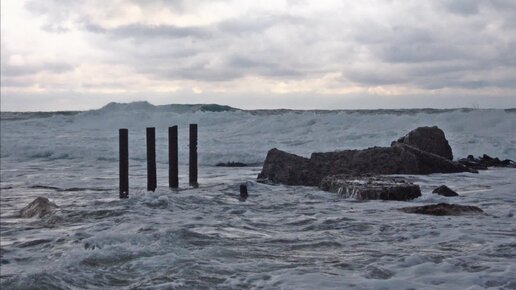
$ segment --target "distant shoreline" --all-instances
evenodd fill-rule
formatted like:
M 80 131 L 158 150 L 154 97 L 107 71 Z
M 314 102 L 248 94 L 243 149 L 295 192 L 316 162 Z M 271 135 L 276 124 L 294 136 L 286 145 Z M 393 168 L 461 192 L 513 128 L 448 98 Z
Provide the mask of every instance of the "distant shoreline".
M 151 112 L 190 113 L 201 111 L 202 112 L 246 112 L 257 115 L 266 114 L 266 115 L 288 113 L 318 113 L 322 114 L 340 112 L 370 114 L 412 114 L 423 113 L 432 114 L 458 111 L 465 112 L 491 110 L 502 110 L 508 113 L 516 113 L 516 108 L 447 108 L 443 109 L 431 108 L 378 109 L 335 109 L 331 110 L 327 109 L 287 109 L 283 108 L 273 109 L 249 109 L 251 110 L 237 108 L 225 105 L 213 104 L 181 104 L 155 105 L 145 102 L 119 103 L 110 103 L 99 109 L 88 110 L 66 111 L 0 111 L 0 120 L 23 120 L 35 118 L 43 118 L 55 116 L 72 116 L 80 113 L 91 112 L 118 111 L 130 111 L 141 110 Z

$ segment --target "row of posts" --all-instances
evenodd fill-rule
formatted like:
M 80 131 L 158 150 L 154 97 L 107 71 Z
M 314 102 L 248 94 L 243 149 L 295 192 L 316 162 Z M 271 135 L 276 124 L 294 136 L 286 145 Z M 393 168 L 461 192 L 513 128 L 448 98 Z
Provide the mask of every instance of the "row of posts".
M 129 172 L 128 141 L 128 129 L 119 129 L 119 158 L 120 190 L 120 198 L 128 198 L 129 190 Z M 169 188 L 178 188 L 179 184 L 178 173 L 178 126 L 173 126 L 168 128 L 168 140 L 169 146 L 168 150 L 169 164 Z M 147 162 L 147 191 L 155 191 L 157 185 L 156 162 L 155 137 L 155 127 L 146 128 Z M 197 154 L 197 124 L 190 124 L 189 131 L 189 184 L 194 187 L 198 186 L 197 177 L 198 179 Z

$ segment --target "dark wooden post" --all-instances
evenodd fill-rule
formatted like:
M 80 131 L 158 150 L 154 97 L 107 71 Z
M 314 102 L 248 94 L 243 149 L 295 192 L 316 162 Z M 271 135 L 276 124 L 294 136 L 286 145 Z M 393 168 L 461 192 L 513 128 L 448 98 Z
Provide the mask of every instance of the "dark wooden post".
M 248 197 L 247 183 L 246 185 L 246 183 L 242 183 L 241 185 L 240 183 L 240 199 L 241 201 L 245 201 Z
M 155 139 L 155 127 L 146 128 L 146 132 L 147 154 L 147 191 L 155 191 L 157 186 L 156 167 Z
M 197 187 L 198 185 L 197 176 L 198 178 L 197 156 L 197 124 L 190 124 L 189 129 L 189 138 L 190 136 L 189 143 L 189 182 L 190 186 L 192 186 Z
M 128 129 L 119 129 L 119 198 L 128 198 L 129 190 L 128 164 Z
M 168 127 L 169 156 L 169 188 L 178 188 L 179 181 L 178 180 L 178 126 Z

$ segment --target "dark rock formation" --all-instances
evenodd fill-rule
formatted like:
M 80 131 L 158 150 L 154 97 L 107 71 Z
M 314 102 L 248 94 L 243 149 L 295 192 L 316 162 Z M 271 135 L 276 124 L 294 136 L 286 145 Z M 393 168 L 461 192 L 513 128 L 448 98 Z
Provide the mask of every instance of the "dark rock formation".
M 459 194 L 451 189 L 445 185 L 441 185 L 432 191 L 432 193 L 448 197 L 459 196 Z
M 443 157 L 449 160 L 453 160 L 452 150 L 447 140 L 443 131 L 436 126 L 431 127 L 420 127 L 415 129 L 411 131 L 406 135 L 395 141 L 391 144 L 400 143 L 406 144 L 417 148 L 423 151 L 429 152 Z
M 403 212 L 409 213 L 424 214 L 430 215 L 441 216 L 450 215 L 455 216 L 467 214 L 479 214 L 484 212 L 481 209 L 475 206 L 471 206 L 452 204 L 442 203 L 434 204 L 430 205 L 409 207 L 400 208 L 399 210 Z
M 220 162 L 215 165 L 218 167 L 246 167 L 247 165 L 247 164 L 240 162 L 234 162 L 230 161 L 230 162 L 223 163 L 225 162 Z
M 397 143 L 390 147 L 375 147 L 362 150 L 348 150 L 324 153 L 313 153 L 310 159 L 285 152 L 275 148 L 269 151 L 266 158 L 261 172 L 258 176 L 258 180 L 291 185 L 317 186 L 325 176 L 341 174 L 358 175 L 373 174 L 377 175 L 400 174 L 421 174 L 467 172 L 476 172 L 463 165 L 453 162 L 435 154 L 426 152 L 402 143 Z
M 40 218 L 48 215 L 53 213 L 58 206 L 55 204 L 49 201 L 47 198 L 43 197 L 37 197 L 37 198 L 25 207 L 20 210 L 20 217 L 27 218 L 38 217 Z
M 335 175 L 326 177 L 321 181 L 320 188 L 323 190 L 337 193 L 349 198 L 354 198 L 360 200 L 399 200 L 401 201 L 410 200 L 421 196 L 421 192 L 419 186 L 405 181 L 404 179 L 390 177 L 370 176 L 365 176 Z
M 476 158 L 472 155 L 469 155 L 465 158 L 458 160 L 458 162 L 468 167 L 478 170 L 485 170 L 489 167 L 505 167 L 516 168 L 516 162 L 509 159 L 501 160 L 497 157 L 494 158 L 485 154 L 481 157 Z
M 268 182 L 281 183 L 289 185 L 309 185 L 314 186 L 318 185 L 323 176 L 319 176 L 318 172 L 313 172 L 310 168 L 309 160 L 306 158 L 292 154 L 274 148 L 268 151 L 261 173 L 258 176 L 258 180 L 264 182 Z

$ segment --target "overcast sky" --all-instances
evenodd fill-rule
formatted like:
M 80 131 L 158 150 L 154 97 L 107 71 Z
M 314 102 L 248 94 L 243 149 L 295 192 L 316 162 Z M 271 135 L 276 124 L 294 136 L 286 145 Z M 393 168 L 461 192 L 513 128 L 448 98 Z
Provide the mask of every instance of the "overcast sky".
M 1 0 L 1 110 L 80 110 L 100 107 L 111 101 L 120 102 L 146 100 L 154 104 L 187 103 L 218 103 L 244 108 L 331 108 L 492 107 L 516 107 L 516 0 L 429 0 L 297 1 L 189 0 Z

